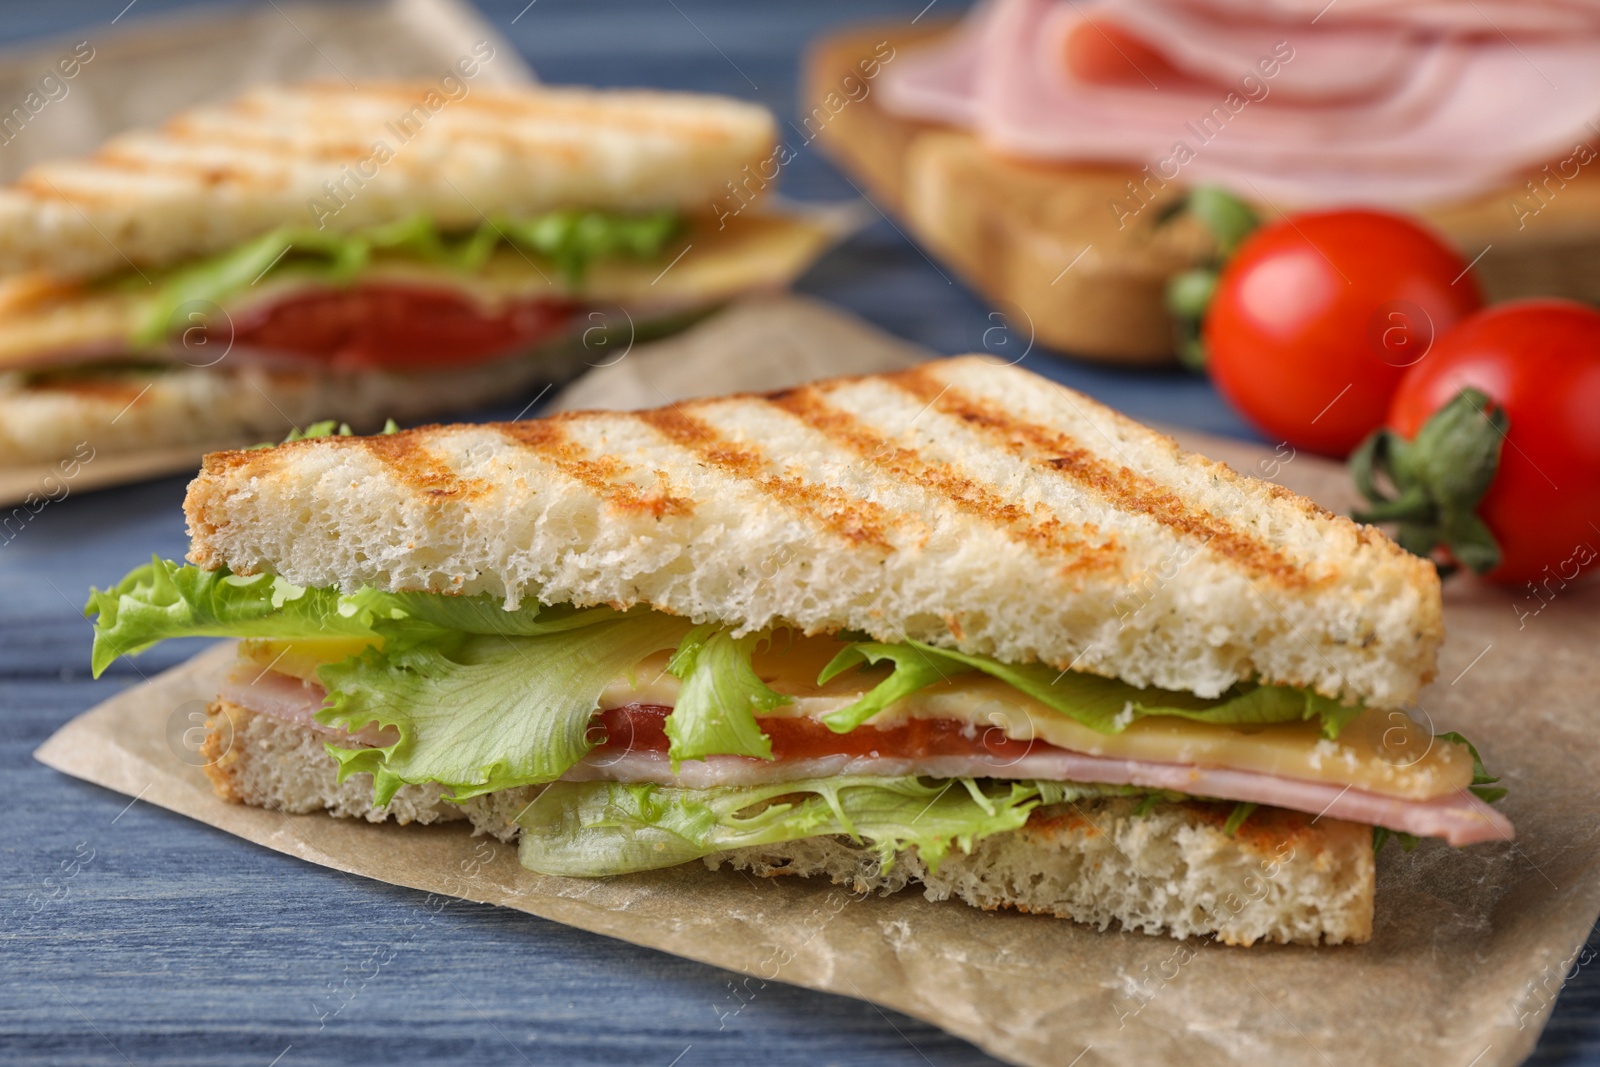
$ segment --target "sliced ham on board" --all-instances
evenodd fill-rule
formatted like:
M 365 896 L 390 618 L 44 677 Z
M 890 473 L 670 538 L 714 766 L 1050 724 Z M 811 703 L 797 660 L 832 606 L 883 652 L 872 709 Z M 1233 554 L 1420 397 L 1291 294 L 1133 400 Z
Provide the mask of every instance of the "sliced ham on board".
M 1401 206 L 1465 198 L 1504 186 L 1551 160 L 1592 159 L 1600 142 L 1600 4 L 1536 4 L 1516 21 L 1516 37 L 1460 15 L 1460 27 L 1441 28 L 1438 13 L 1452 2 L 1400 3 L 1327 17 L 1350 0 L 1339 0 L 1320 17 L 1293 4 L 1207 0 L 988 0 L 945 42 L 907 54 L 885 70 L 880 99 L 892 113 L 970 128 L 1001 154 L 1040 160 L 1144 165 L 1162 181 L 1221 183 L 1248 197 L 1299 206 L 1350 202 Z M 1466 14 L 1484 5 L 1465 0 Z

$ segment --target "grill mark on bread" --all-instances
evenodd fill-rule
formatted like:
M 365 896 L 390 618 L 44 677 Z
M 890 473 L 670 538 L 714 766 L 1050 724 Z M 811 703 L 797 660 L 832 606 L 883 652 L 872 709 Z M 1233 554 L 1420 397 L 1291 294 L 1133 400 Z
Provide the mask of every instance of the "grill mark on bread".
M 352 445 L 359 445 L 381 461 L 393 476 L 415 492 L 433 501 L 456 500 L 471 500 L 486 494 L 488 486 L 480 480 L 460 477 L 446 462 L 425 446 L 424 442 L 432 435 L 430 429 L 348 439 Z
M 1199 541 L 1201 546 L 1254 574 L 1286 587 L 1303 588 L 1312 583 L 1302 567 L 1270 545 L 1238 529 L 1222 517 L 1189 505 L 1178 491 L 1160 485 L 1124 466 L 1105 461 L 1064 432 L 1016 418 L 988 401 L 970 395 L 934 375 L 931 365 L 885 376 L 885 381 L 946 415 L 960 419 L 1036 467 L 1056 471 L 1121 511 L 1145 514 L 1179 536 Z M 1029 450 L 1045 455 L 1030 458 Z
M 203 458 L 203 474 L 216 475 L 243 468 L 259 476 L 282 468 L 296 450 L 326 448 L 354 449 L 372 455 L 399 481 L 417 495 L 433 501 L 470 501 L 486 494 L 489 487 L 483 480 L 462 477 L 442 458 L 428 448 L 425 443 L 435 438 L 441 427 L 433 425 L 388 434 L 369 436 L 333 436 L 282 443 L 269 449 L 251 449 L 211 453 Z
M 511 118 L 567 120 L 577 126 L 586 126 L 600 120 L 620 128 L 644 132 L 668 129 L 677 134 L 690 134 L 701 140 L 721 142 L 729 139 L 728 129 L 720 123 L 707 121 L 687 111 L 678 115 L 639 115 L 629 110 L 630 96 L 644 97 L 661 95 L 646 93 L 631 94 L 619 93 L 602 102 L 581 99 L 578 95 L 532 98 L 513 92 L 480 89 L 461 99 L 448 102 L 448 110 L 459 118 L 481 119 L 485 128 Z M 399 81 L 383 83 L 369 82 L 353 87 L 341 82 L 315 82 L 280 91 L 276 96 L 252 102 L 257 110 L 270 113 L 284 102 L 307 102 L 326 108 L 344 107 L 351 96 L 361 100 L 383 99 L 387 105 L 421 105 L 430 91 L 448 100 L 433 83 Z
M 886 531 L 894 521 L 881 505 L 854 497 L 841 490 L 770 473 L 765 455 L 723 437 L 714 427 L 674 406 L 634 413 L 634 417 L 651 426 L 679 446 L 692 451 L 712 467 L 753 485 L 772 499 L 823 524 L 829 530 L 855 544 L 869 544 L 888 552 L 894 550 Z
M 493 427 L 514 443 L 536 453 L 562 473 L 596 494 L 610 507 L 621 512 L 647 513 L 658 519 L 668 516 L 682 517 L 693 514 L 694 505 L 692 500 L 671 495 L 670 484 L 662 472 L 656 472 L 659 488 L 649 492 L 624 478 L 631 468 L 614 457 L 592 454 L 570 438 L 565 429 L 566 419 L 558 417 L 534 421 L 497 424 Z
M 917 451 L 899 446 L 851 414 L 827 403 L 825 393 L 811 385 L 770 394 L 768 401 L 797 418 L 835 444 L 848 449 L 889 474 L 913 483 L 948 505 L 1004 531 L 1012 540 L 1038 551 L 1060 553 L 1069 558 L 1056 569 L 1063 574 L 1114 569 L 1122 554 L 1113 537 L 1097 541 L 1099 530 L 1091 524 L 1068 525 L 1037 504 L 1032 510 L 1010 501 L 963 474 L 950 463 L 925 460 Z
M 128 150 L 128 145 L 105 149 L 90 159 L 100 168 L 93 177 L 96 183 L 123 178 L 155 176 L 192 180 L 196 185 L 213 186 L 228 184 L 244 189 L 280 189 L 289 183 L 282 168 L 253 167 L 235 162 L 224 163 L 195 156 L 174 155 L 160 156 L 142 154 Z M 70 181 L 66 190 L 74 200 L 81 190 L 72 189 Z M 344 157 L 339 158 L 359 159 L 359 156 Z

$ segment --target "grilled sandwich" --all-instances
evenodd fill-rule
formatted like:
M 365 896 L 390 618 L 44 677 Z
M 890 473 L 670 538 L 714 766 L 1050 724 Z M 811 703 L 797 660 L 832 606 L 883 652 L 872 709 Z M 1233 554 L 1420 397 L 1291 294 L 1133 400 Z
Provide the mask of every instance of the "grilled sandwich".
M 38 165 L 0 192 L 0 465 L 53 461 L 87 438 L 101 452 L 208 441 L 278 439 L 288 427 L 333 417 L 374 429 L 390 416 L 405 422 L 513 396 L 526 387 L 620 355 L 627 345 L 746 291 L 785 286 L 817 255 L 830 237 L 820 226 L 762 212 L 758 203 L 776 177 L 774 119 L 761 107 L 727 98 L 653 92 L 474 87 L 464 75 L 441 83 L 321 84 L 256 89 L 229 103 L 180 113 L 159 129 L 124 133 L 87 158 Z
M 545 875 L 610 877 L 699 860 L 765 874 L 821 875 L 863 891 L 920 886 L 927 896 L 1226 942 L 1363 942 L 1373 926 L 1374 846 L 1396 833 L 1468 845 L 1512 836 L 1475 749 L 1456 735 L 1431 735 L 1402 712 L 1433 675 L 1443 627 L 1436 572 L 1377 532 L 1202 457 L 1088 399 L 1021 370 L 966 356 L 887 375 L 829 380 L 774 394 L 712 398 L 639 413 L 582 412 L 515 424 L 439 426 L 374 437 L 331 437 L 209 457 L 188 491 L 189 565 L 156 560 L 90 600 L 97 622 L 94 670 L 173 635 L 239 637 L 239 660 L 209 711 L 207 771 L 221 797 L 280 810 L 424 823 L 459 820 L 518 845 L 524 865 Z

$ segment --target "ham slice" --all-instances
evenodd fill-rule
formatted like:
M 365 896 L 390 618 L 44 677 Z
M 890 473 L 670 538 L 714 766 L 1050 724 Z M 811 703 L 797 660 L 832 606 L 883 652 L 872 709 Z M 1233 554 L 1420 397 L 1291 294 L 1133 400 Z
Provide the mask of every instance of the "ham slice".
M 564 776 L 565 780 L 644 782 L 695 789 L 760 784 L 815 777 L 852 776 L 894 777 L 907 775 L 1067 781 L 1163 789 L 1214 799 L 1256 803 L 1387 828 L 1420 836 L 1439 837 L 1454 845 L 1513 839 L 1512 826 L 1504 816 L 1465 790 L 1422 801 L 1391 797 L 1352 788 L 1227 768 L 1092 756 L 1041 744 L 1008 743 L 997 750 L 987 749 L 975 733 L 971 754 L 941 754 L 910 758 L 840 755 L 768 761 L 737 756 L 719 756 L 682 763 L 674 775 L 665 751 L 626 744 L 594 749 Z M 353 735 L 318 723 L 314 715 L 327 699 L 321 686 L 241 663 L 223 682 L 218 695 L 247 709 L 307 728 L 343 747 L 382 746 L 399 740 L 392 729 L 365 729 Z
M 1456 846 L 1513 839 L 1513 827 L 1503 815 L 1466 790 L 1423 801 L 1389 797 L 1352 788 L 1286 778 L 1257 772 L 1091 756 L 1041 745 L 1021 759 L 999 761 L 990 754 L 903 759 L 840 756 L 771 762 L 730 755 L 683 762 L 675 776 L 665 753 L 637 751 L 618 753 L 593 752 L 563 777 L 572 781 L 601 780 L 651 783 L 697 789 L 728 785 L 753 785 L 815 777 L 854 776 L 888 777 L 915 775 L 939 778 L 962 777 L 1064 781 L 1166 789 L 1212 799 L 1250 802 L 1383 827 L 1425 837 L 1439 837 Z
M 398 733 L 392 728 L 367 727 L 353 734 L 341 728 L 330 727 L 317 721 L 315 715 L 327 700 L 323 686 L 244 663 L 237 664 L 219 686 L 219 697 L 252 711 L 303 727 L 341 747 L 382 747 L 398 741 Z
M 1484 20 L 1479 3 L 1361 5 L 1325 20 L 1291 2 L 1246 5 L 1229 0 L 989 0 L 947 41 L 906 55 L 884 70 L 879 99 L 892 113 L 967 127 L 1004 154 L 1042 160 L 1146 165 L 1163 181 L 1220 183 L 1251 199 L 1294 205 L 1349 203 L 1404 205 L 1464 198 L 1504 186 L 1545 162 L 1563 159 L 1598 137 L 1600 114 L 1600 3 L 1532 3 L 1515 24 L 1517 37 Z M 1084 61 L 1097 48 L 1109 62 Z M 1120 63 L 1129 76 L 1107 77 Z

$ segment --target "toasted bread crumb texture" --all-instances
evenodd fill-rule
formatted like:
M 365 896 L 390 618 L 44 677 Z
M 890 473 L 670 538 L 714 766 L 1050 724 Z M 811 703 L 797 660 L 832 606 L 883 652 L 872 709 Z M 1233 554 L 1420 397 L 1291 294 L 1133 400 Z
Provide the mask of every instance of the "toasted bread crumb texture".
M 1369 827 L 1274 809 L 1258 809 L 1231 838 L 1222 829 L 1232 804 L 1158 804 L 1144 816 L 1134 816 L 1137 801 L 1116 799 L 1057 806 L 1037 811 L 1022 830 L 981 839 L 970 854 L 953 851 L 934 874 L 912 849 L 884 873 L 872 849 L 844 838 L 817 838 L 720 854 L 705 860 L 714 870 L 724 863 L 763 875 L 825 876 L 860 893 L 891 893 L 916 884 L 934 901 L 954 898 L 991 911 L 1003 907 L 1175 937 L 1214 936 L 1230 944 L 1364 941 L 1370 938 L 1375 880 Z M 520 832 L 514 820 L 538 792 L 538 786 L 509 789 L 456 804 L 443 800 L 438 786 L 405 785 L 385 808 L 373 808 L 371 776 L 361 773 L 341 783 L 319 733 L 220 700 L 209 707 L 205 768 L 218 794 L 228 800 L 291 813 L 326 811 L 337 816 L 406 824 L 469 820 L 474 832 L 512 842 Z
M 219 797 L 236 802 L 293 814 L 325 811 L 334 815 L 380 822 L 392 820 L 401 825 L 469 820 L 476 834 L 488 834 L 509 842 L 520 832 L 513 819 L 536 791 L 514 789 L 476 798 L 459 805 L 443 799 L 443 788 L 435 784 L 403 785 L 385 807 L 373 807 L 373 782 L 370 774 L 354 774 L 341 783 L 337 780 L 337 764 L 324 748 L 325 737 L 315 731 L 248 710 L 231 702 L 219 700 L 208 706 L 207 734 L 201 751 L 206 760 L 204 769 Z
M 275 572 L 298 584 L 492 594 L 506 600 L 649 606 L 750 631 L 784 623 L 811 632 L 853 629 L 890 641 L 908 637 L 1017 662 L 1036 661 L 1214 697 L 1242 679 L 1312 687 L 1325 694 L 1387 707 L 1410 701 L 1432 676 L 1442 633 L 1438 580 L 1431 567 L 1382 536 L 1278 487 L 1183 451 L 1170 439 L 1043 378 L 970 355 L 888 375 L 826 381 L 786 393 L 695 401 L 642 413 L 581 413 L 512 424 L 424 428 L 384 438 L 323 439 L 260 452 L 212 454 L 187 494 L 193 563 L 242 573 Z
M 327 83 L 257 88 L 226 104 L 207 105 L 177 115 L 159 129 L 131 131 L 114 138 L 90 157 L 39 164 L 0 192 L 0 271 L 47 270 L 59 276 L 82 276 L 210 254 L 286 224 L 349 231 L 423 212 L 445 227 L 476 227 L 485 217 L 530 215 L 574 206 L 636 212 L 670 207 L 707 215 L 771 150 L 776 130 L 771 114 L 758 105 L 712 95 L 539 87 L 477 87 L 460 100 L 445 100 L 430 83 Z
M 844 837 L 817 838 L 720 854 L 705 860 L 714 869 L 724 863 L 765 876 L 824 876 L 859 893 L 894 892 L 918 884 L 930 900 L 959 899 L 988 911 L 1004 907 L 1156 935 L 1214 937 L 1228 944 L 1366 942 L 1371 936 L 1375 886 L 1375 864 L 1369 827 L 1324 818 L 1311 826 L 1310 816 L 1270 809 L 1259 809 L 1232 838 L 1222 831 L 1229 805 L 1162 803 L 1138 817 L 1134 799 L 1110 799 L 1040 809 L 1022 830 L 981 838 L 970 854 L 954 850 L 933 872 L 912 849 L 883 873 L 874 850 Z

